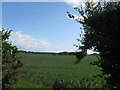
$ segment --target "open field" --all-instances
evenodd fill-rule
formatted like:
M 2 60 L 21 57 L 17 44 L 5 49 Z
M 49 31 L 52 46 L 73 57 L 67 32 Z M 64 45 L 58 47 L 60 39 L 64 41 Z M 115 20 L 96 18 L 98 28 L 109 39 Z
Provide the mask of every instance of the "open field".
M 105 82 L 103 78 L 96 77 L 98 78 L 93 77 L 93 75 L 101 74 L 101 70 L 99 67 L 88 64 L 91 62 L 99 60 L 98 59 L 96 55 L 89 55 L 84 58 L 80 63 L 81 64 L 75 64 L 73 63 L 76 58 L 77 57 L 70 55 L 72 56 L 66 55 L 53 55 L 41 54 L 23 53 L 19 53 L 19 55 L 21 58 L 22 63 L 24 64 L 22 68 L 19 69 L 20 73 L 20 77 L 21 81 L 16 85 L 16 89 L 18 87 L 22 88 L 22 86 L 20 86 L 20 83 L 22 83 L 22 79 L 24 83 L 24 79 L 25 80 L 34 84 L 37 85 L 38 88 L 40 84 L 41 85 L 48 87 L 56 87 L 78 88 L 97 88 L 102 87 L 102 86 Z M 36 88 L 32 86 L 31 84 L 31 88 Z M 25 88 L 24 85 L 23 88 Z

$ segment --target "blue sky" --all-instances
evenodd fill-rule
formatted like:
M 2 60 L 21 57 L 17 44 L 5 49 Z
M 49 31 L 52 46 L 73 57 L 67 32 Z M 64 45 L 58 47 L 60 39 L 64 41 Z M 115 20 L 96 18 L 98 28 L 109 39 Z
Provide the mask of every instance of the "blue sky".
M 15 2 L 3 2 L 2 5 L 2 13 L 3 17 L 2 24 L 4 28 L 13 30 L 13 32 L 11 40 L 13 44 L 14 45 L 15 45 L 20 49 L 38 51 L 57 51 L 55 52 L 64 51 L 75 51 L 77 48 L 72 45 L 74 44 L 78 44 L 78 43 L 75 38 L 79 38 L 80 30 L 80 24 L 74 20 L 71 19 L 67 17 L 67 11 L 71 11 L 70 12 L 78 15 L 78 13 L 74 10 L 72 6 L 64 2 Z M 33 48 L 35 42 L 28 43 L 30 42 L 30 40 L 31 38 L 34 42 L 36 39 L 36 49 L 34 46 Z M 44 46 L 43 42 L 45 42 L 47 43 L 46 47 Z M 27 48 L 27 43 L 32 45 L 33 45 L 32 47 L 29 45 Z M 17 42 L 20 42 L 24 44 L 25 45 L 19 45 L 21 44 Z M 40 45 L 41 47 L 42 48 L 37 49 Z M 44 47 L 43 49 L 42 47 L 43 45 Z M 46 48 L 50 48 L 48 49 L 44 49 Z M 28 38 L 27 39 L 27 40 L 24 39 Z M 21 38 L 22 40 L 19 39 Z M 26 40 L 26 44 L 25 42 Z

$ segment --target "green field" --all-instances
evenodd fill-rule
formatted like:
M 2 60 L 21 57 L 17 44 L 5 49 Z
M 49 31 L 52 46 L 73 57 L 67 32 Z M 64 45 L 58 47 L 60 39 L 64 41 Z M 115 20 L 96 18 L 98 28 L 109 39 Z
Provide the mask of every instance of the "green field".
M 51 88 L 55 87 L 76 88 L 99 88 L 103 86 L 105 82 L 103 78 L 96 77 L 98 78 L 93 77 L 93 75 L 101 74 L 101 69 L 98 67 L 94 65 L 95 66 L 89 64 L 91 63 L 89 62 L 93 62 L 98 60 L 97 55 L 90 55 L 86 56 L 83 60 L 81 60 L 80 64 L 75 64 L 73 63 L 76 58 L 75 56 L 63 55 L 53 55 L 41 54 L 23 53 L 19 53 L 20 59 L 24 65 L 23 66 L 23 67 L 19 69 L 20 74 L 19 77 L 20 81 L 13 87 L 18 88 L 45 88 L 49 87 Z M 26 83 L 29 85 L 22 84 L 23 83 L 21 82 Z

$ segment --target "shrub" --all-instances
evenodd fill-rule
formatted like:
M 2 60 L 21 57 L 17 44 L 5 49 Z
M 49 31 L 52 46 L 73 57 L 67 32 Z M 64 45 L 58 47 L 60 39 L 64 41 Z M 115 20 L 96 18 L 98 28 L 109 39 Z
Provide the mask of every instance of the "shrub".
M 17 79 L 17 75 L 18 75 L 17 69 L 21 67 L 22 65 L 20 61 L 19 59 L 18 61 L 18 57 L 17 55 L 18 51 L 16 46 L 12 46 L 12 44 L 8 42 L 9 37 L 12 30 L 8 31 L 9 30 L 2 29 L 2 89 L 8 89 L 12 87 L 10 86 L 12 86 L 16 83 Z

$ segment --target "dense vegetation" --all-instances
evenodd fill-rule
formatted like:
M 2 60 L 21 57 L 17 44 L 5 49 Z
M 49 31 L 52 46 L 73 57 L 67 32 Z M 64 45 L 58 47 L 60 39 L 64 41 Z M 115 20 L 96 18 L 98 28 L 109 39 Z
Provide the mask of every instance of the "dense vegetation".
M 80 14 L 83 18 L 81 20 L 77 20 L 79 23 L 83 25 L 83 29 L 84 33 L 82 37 L 82 40 L 78 39 L 80 42 L 81 43 L 80 46 L 77 47 L 83 51 L 81 52 L 85 52 L 88 49 L 92 49 L 95 51 L 101 52 L 100 53 L 100 55 L 101 59 L 97 62 L 93 63 L 95 64 L 102 68 L 103 75 L 108 75 L 109 77 L 104 78 L 107 80 L 108 86 L 108 87 L 113 88 L 120 88 L 120 1 L 116 2 L 106 2 L 103 0 L 104 1 L 96 2 L 96 3 L 92 1 L 91 2 L 87 2 L 85 3 L 85 7 L 75 8 Z M 75 16 L 71 14 L 68 11 L 68 16 L 71 18 L 75 19 Z
M 5 90 L 11 88 L 11 86 L 15 84 L 17 80 L 17 76 L 18 74 L 17 69 L 21 67 L 22 65 L 20 61 L 19 61 L 17 57 L 17 53 L 18 51 L 16 46 L 12 46 L 11 43 L 8 42 L 9 37 L 11 32 L 11 29 L 10 31 L 2 29 L 2 89 Z
M 57 55 L 43 54 L 25 53 L 19 53 L 19 56 L 23 57 L 21 59 L 21 60 L 24 64 L 22 68 L 19 69 L 20 75 L 19 74 L 20 83 L 17 84 L 13 87 L 20 88 L 18 87 L 24 88 L 30 88 L 30 85 L 26 85 L 26 87 L 22 83 L 23 81 L 23 83 L 27 82 L 31 82 L 32 83 L 31 88 L 35 87 L 41 86 L 52 88 L 98 88 L 103 87 L 104 83 L 105 85 L 105 81 L 103 78 L 99 78 L 95 76 L 98 74 L 101 74 L 101 70 L 100 68 L 96 66 L 90 65 L 90 63 L 98 60 L 98 56 L 96 55 L 89 55 L 80 62 L 82 63 L 75 65 L 77 64 L 73 64 L 73 63 L 76 58 L 75 56 L 71 55 Z M 37 85 L 38 86 L 33 86 L 33 84 Z

